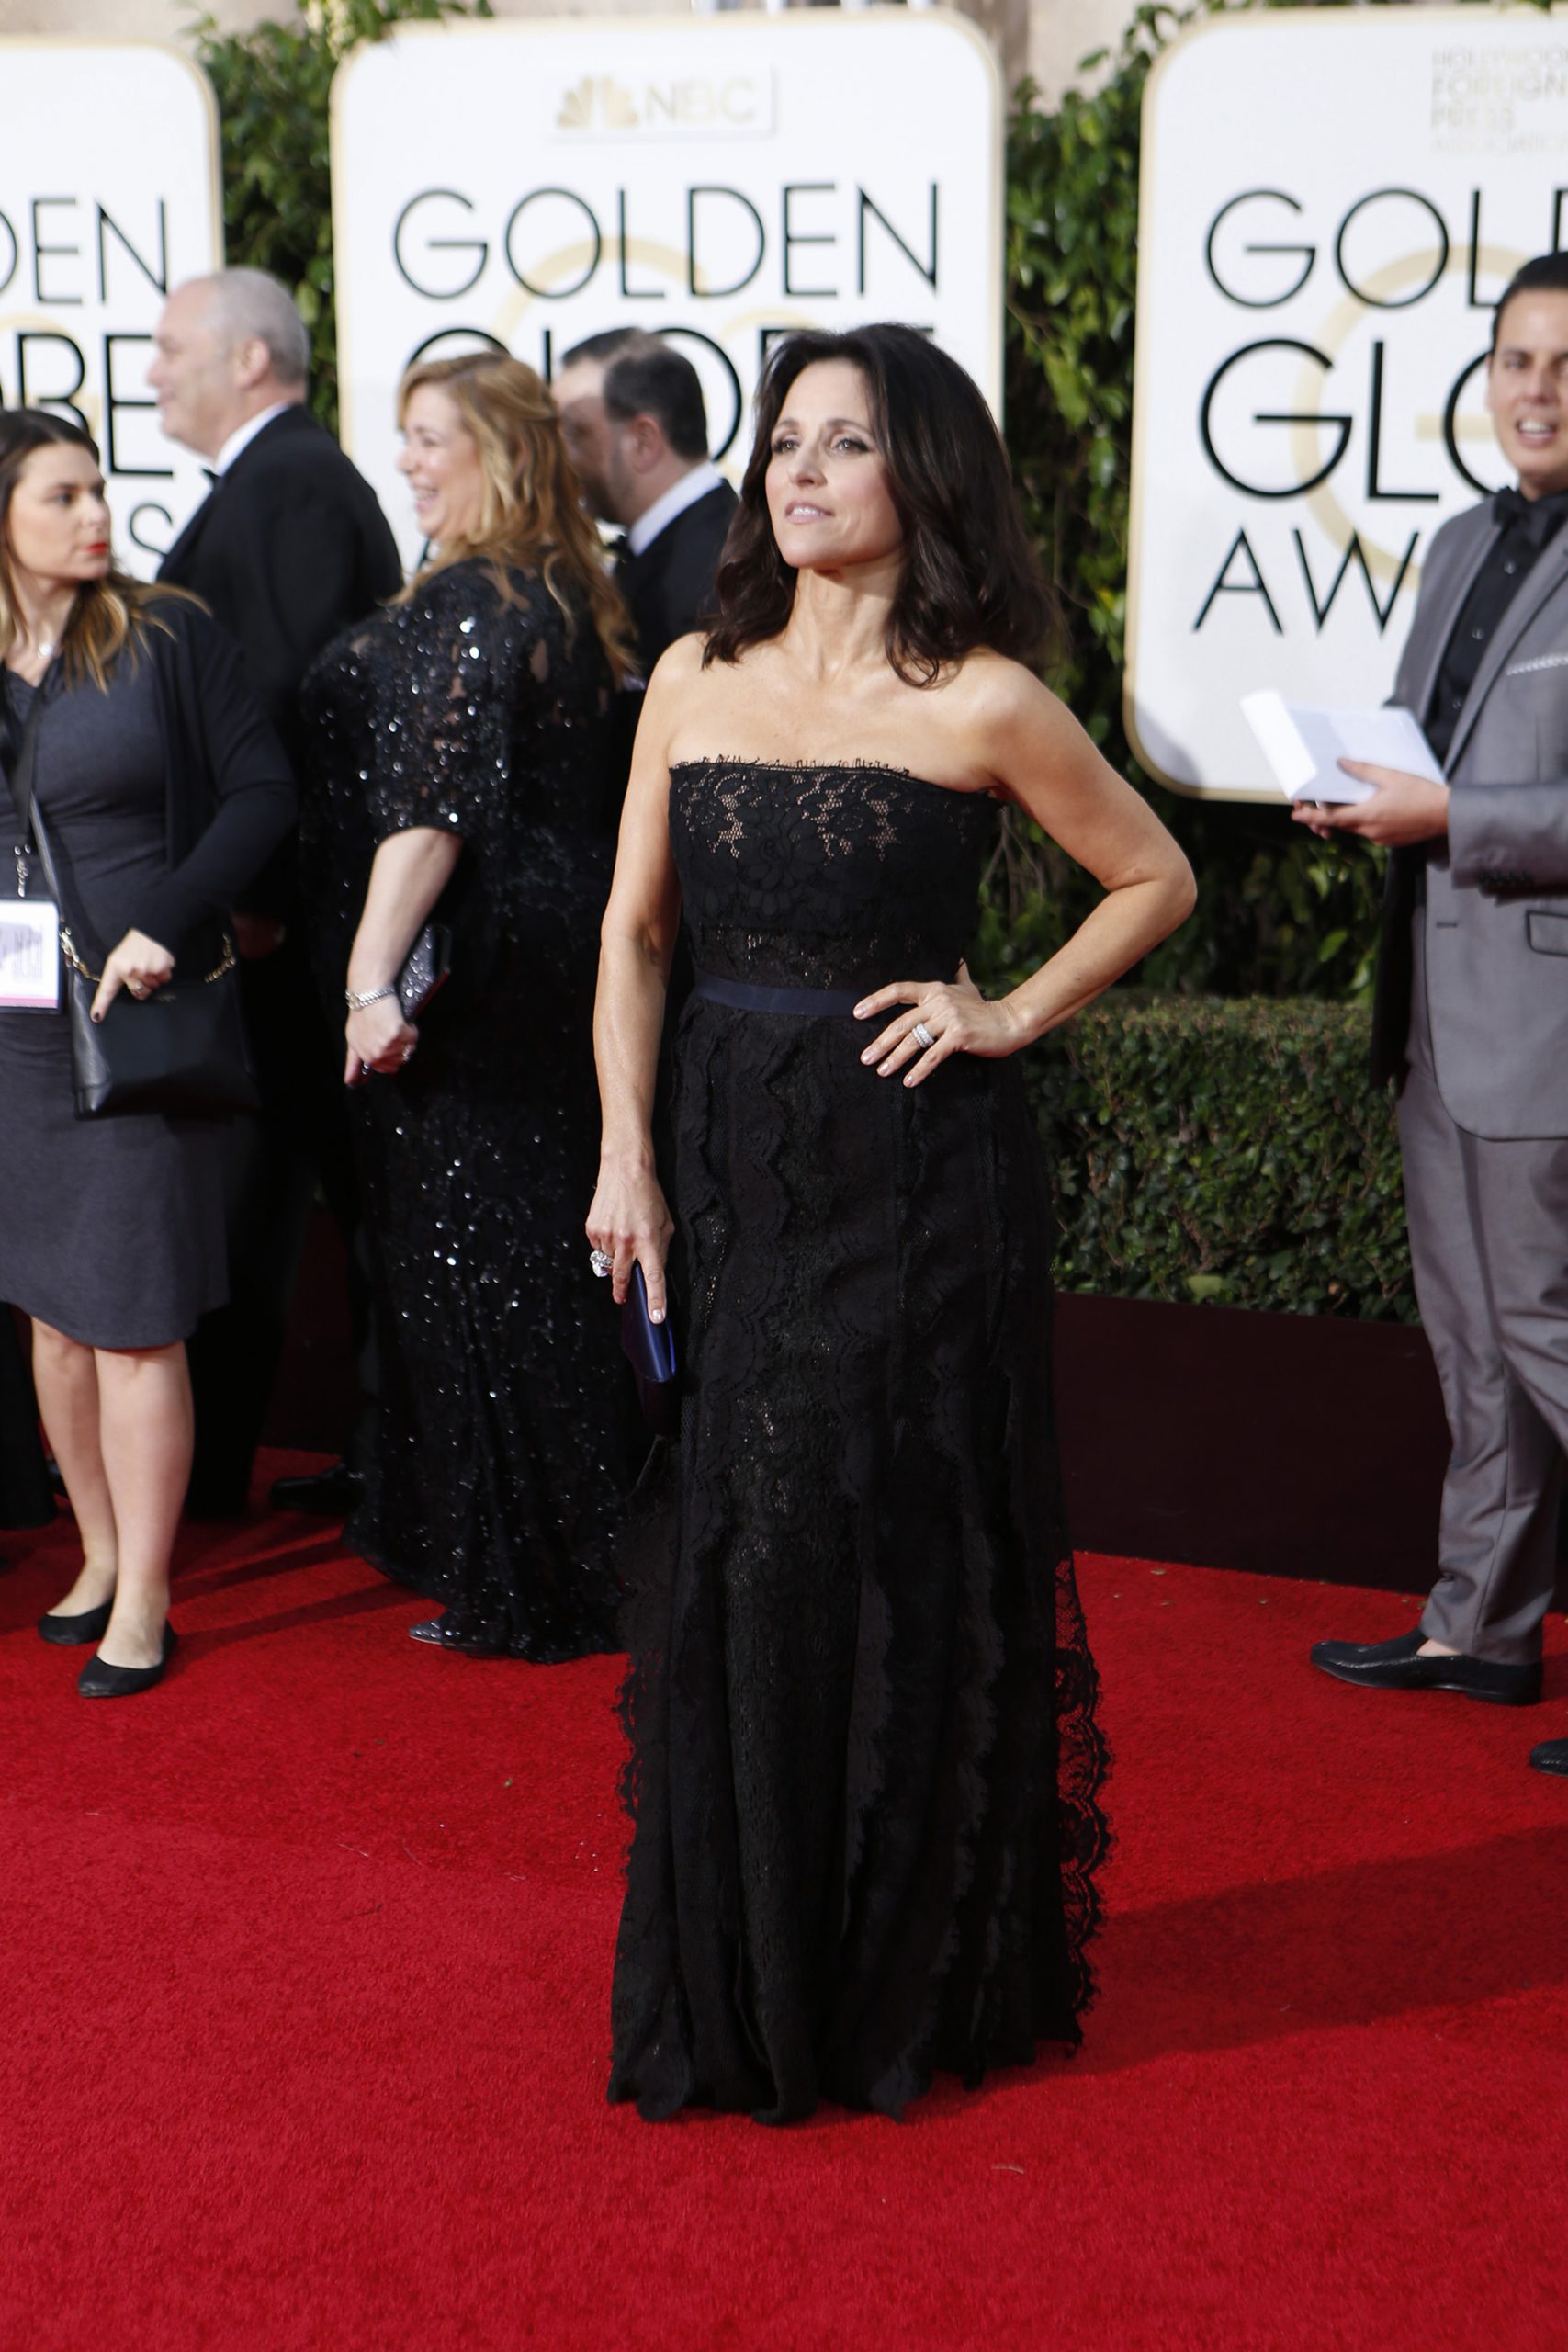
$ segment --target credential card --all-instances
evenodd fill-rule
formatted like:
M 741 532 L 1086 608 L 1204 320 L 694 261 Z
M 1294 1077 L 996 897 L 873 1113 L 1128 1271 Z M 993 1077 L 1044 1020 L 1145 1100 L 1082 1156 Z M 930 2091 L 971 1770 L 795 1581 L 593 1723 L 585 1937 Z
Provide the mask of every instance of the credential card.
M 49 899 L 30 899 L 0 900 L 0 1007 L 58 1011 L 60 1004 L 60 926 L 58 908 Z

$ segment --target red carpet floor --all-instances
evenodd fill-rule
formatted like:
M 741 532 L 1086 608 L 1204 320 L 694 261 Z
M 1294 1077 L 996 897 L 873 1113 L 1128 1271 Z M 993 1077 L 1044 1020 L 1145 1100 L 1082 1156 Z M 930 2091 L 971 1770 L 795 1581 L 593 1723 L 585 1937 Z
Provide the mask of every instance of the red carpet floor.
M 1082 2056 L 993 2080 L 975 2098 L 945 2086 L 901 2126 L 832 2112 L 784 2133 L 708 2118 L 652 2129 L 603 2102 L 618 1850 L 614 1661 L 543 1670 L 434 1655 L 403 1638 L 419 1608 L 308 1522 L 261 1518 L 243 1532 L 186 1538 L 175 1614 L 186 1641 L 167 1684 L 135 1702 L 88 1704 L 72 1688 L 80 1657 L 43 1646 L 31 1623 L 68 1581 L 68 1532 L 0 1539 L 4 1795 L 0 1807 L 0 2346 L 15 2352 L 443 2352 L 451 2347 L 1018 2347 L 1020 2352 L 1562 2351 L 1568 2345 L 1568 1785 L 1526 1770 L 1529 1743 L 1568 1730 L 1568 1640 L 1554 1620 L 1546 1706 L 1529 1712 L 1352 1692 L 1309 1671 L 1305 1646 L 1322 1632 L 1380 1638 L 1410 1622 L 1406 1600 L 1137 1562 L 1088 1559 L 1083 1578 L 1118 1760 L 1101 1996 Z

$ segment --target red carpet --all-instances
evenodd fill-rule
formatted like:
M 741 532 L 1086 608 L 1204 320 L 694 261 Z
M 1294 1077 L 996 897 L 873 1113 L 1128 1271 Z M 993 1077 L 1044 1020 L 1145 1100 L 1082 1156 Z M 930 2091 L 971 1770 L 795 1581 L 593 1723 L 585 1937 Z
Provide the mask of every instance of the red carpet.
M 1350 1691 L 1309 1671 L 1304 1649 L 1321 1633 L 1381 1638 L 1410 1622 L 1401 1598 L 1093 1558 L 1083 1576 L 1118 1761 L 1101 1995 L 1083 2055 L 995 2080 L 974 2098 L 946 2086 L 902 2126 L 831 2112 L 785 2133 L 700 2118 L 653 2129 L 604 2104 L 608 1978 L 617 1897 L 615 1662 L 539 1669 L 439 1656 L 402 1637 L 420 1608 L 307 1522 L 264 1519 L 239 1533 L 186 1537 L 175 1611 L 185 1645 L 165 1687 L 131 1703 L 85 1703 L 72 1688 L 81 1657 L 39 1644 L 31 1622 L 67 1583 L 68 1535 L 0 1537 L 0 1672 L 6 1758 L 0 1819 L 1 2346 L 18 2352 L 447 2352 L 447 2347 L 1018 2347 L 1018 2352 L 1562 2351 L 1568 2343 L 1568 1785 L 1525 1770 L 1531 1742 L 1568 1731 L 1568 1641 L 1554 1620 L 1546 1706 L 1529 1712 Z

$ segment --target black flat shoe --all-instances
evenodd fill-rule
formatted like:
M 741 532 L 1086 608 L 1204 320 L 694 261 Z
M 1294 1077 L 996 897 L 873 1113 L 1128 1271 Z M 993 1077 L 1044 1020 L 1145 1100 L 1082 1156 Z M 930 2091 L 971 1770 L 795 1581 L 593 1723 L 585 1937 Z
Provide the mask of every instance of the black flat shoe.
M 355 1508 L 365 1493 L 365 1476 L 341 1461 L 314 1475 L 278 1479 L 269 1489 L 269 1502 L 272 1508 L 342 1519 Z
M 1568 1776 L 1568 1737 L 1539 1743 L 1531 1751 L 1529 1758 L 1529 1766 L 1540 1771 L 1556 1775 Z
M 107 1631 L 112 1609 L 112 1595 L 110 1600 L 89 1611 L 70 1615 L 47 1613 L 38 1621 L 38 1634 L 46 1643 L 64 1646 L 96 1645 Z
M 1327 1641 L 1314 1645 L 1310 1661 L 1323 1671 L 1345 1682 L 1380 1690 L 1450 1691 L 1493 1703 L 1517 1705 L 1536 1703 L 1540 1697 L 1541 1669 L 1539 1662 L 1513 1665 L 1479 1659 L 1464 1654 L 1418 1656 L 1425 1636 L 1418 1628 L 1405 1635 L 1378 1645 Z
M 111 1698 L 131 1695 L 155 1686 L 163 1678 L 177 1640 L 173 1625 L 165 1624 L 161 1658 L 154 1665 L 141 1669 L 114 1666 L 96 1657 L 83 1668 L 78 1680 L 78 1690 L 83 1696 Z
M 510 1655 L 504 1647 L 464 1633 L 453 1623 L 449 1612 L 434 1619 L 417 1623 L 408 1629 L 410 1637 L 417 1641 L 475 1657 L 500 1657 Z

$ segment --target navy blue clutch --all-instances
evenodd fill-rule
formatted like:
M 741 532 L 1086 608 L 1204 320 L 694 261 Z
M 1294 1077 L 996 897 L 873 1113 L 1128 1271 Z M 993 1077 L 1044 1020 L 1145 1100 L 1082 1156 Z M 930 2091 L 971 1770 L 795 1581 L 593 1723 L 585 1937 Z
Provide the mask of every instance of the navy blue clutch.
M 672 1435 L 677 1420 L 676 1358 L 673 1333 L 668 1321 L 656 1325 L 649 1317 L 646 1284 L 640 1264 L 636 1264 L 622 1309 L 621 1346 L 634 1374 L 644 1420 L 658 1435 Z

